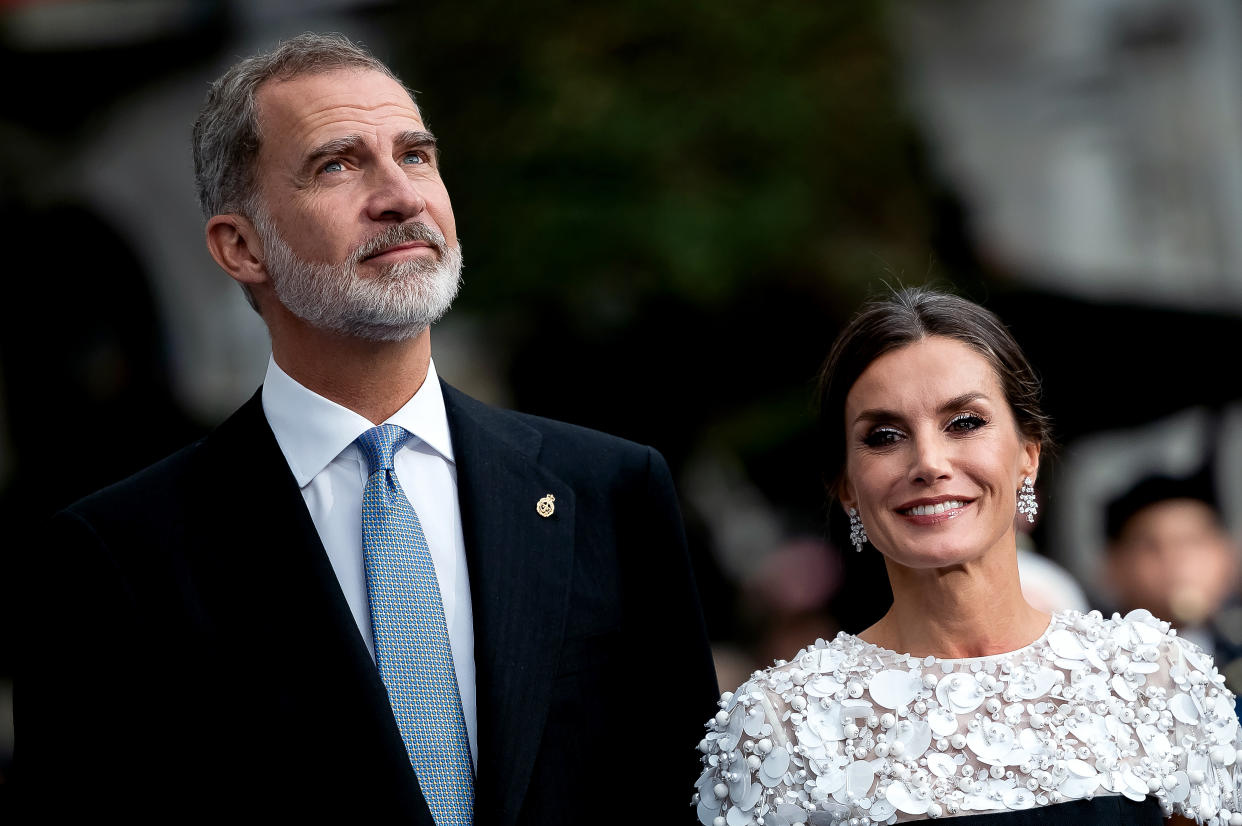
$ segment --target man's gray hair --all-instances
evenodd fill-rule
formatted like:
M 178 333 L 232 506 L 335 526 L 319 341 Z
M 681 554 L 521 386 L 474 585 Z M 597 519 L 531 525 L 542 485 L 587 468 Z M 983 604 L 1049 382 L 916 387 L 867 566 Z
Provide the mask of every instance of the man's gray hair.
M 365 49 L 339 34 L 305 33 L 279 44 L 276 49 L 239 61 L 213 83 L 193 128 L 193 149 L 196 184 L 200 205 L 206 217 L 235 212 L 250 214 L 255 206 L 255 162 L 261 143 L 261 132 L 256 99 L 257 89 L 268 80 L 285 80 L 342 69 L 365 69 L 383 73 L 400 84 L 400 80 L 390 68 Z

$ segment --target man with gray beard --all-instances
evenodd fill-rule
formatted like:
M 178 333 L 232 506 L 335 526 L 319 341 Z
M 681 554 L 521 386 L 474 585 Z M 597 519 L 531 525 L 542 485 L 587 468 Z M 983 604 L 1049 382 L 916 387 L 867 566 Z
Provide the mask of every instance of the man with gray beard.
M 315 326 L 342 334 L 378 341 L 396 341 L 427 329 L 445 313 L 460 288 L 462 260 L 460 245 L 449 246 L 442 235 L 420 222 L 392 225 L 361 246 L 339 265 L 300 260 L 259 205 L 255 210 L 254 229 L 266 253 L 266 268 L 278 301 L 293 314 Z M 437 256 L 431 261 L 418 258 L 394 261 L 372 278 L 359 279 L 357 265 L 386 249 L 407 242 L 423 242 L 432 246 Z
M 212 87 L 194 129 L 195 168 L 210 254 L 243 289 L 269 329 L 273 351 L 261 390 L 212 434 L 151 468 L 70 506 L 55 518 L 22 581 L 32 605 L 17 678 L 15 779 L 28 804 L 47 822 L 117 816 L 127 821 L 411 822 L 423 825 L 685 822 L 697 762 L 683 750 L 715 707 L 716 687 L 670 473 L 656 451 L 596 432 L 486 406 L 439 380 L 431 355 L 431 325 L 447 311 L 460 286 L 461 251 L 434 140 L 409 92 L 383 63 L 342 37 L 307 34 L 232 66 Z M 619 696 L 620 686 L 642 685 L 647 672 L 652 696 Z

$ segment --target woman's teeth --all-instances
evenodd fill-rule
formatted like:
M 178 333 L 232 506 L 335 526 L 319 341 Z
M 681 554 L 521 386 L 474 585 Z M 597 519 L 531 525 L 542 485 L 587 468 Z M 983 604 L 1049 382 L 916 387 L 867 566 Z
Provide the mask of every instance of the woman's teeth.
M 956 509 L 965 507 L 966 503 L 958 500 L 952 500 L 932 505 L 919 505 L 902 512 L 907 515 L 922 516 L 940 514 L 948 510 Z

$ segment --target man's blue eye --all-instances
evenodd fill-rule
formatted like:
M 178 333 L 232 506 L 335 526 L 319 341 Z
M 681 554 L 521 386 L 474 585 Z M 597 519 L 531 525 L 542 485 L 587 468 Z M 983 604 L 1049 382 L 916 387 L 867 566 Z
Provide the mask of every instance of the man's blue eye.
M 324 164 L 321 171 L 326 172 L 344 171 L 344 166 L 342 162 L 338 161 L 331 161 Z
M 403 157 L 403 162 L 415 165 L 420 165 L 425 162 L 425 158 L 419 153 L 409 153 Z

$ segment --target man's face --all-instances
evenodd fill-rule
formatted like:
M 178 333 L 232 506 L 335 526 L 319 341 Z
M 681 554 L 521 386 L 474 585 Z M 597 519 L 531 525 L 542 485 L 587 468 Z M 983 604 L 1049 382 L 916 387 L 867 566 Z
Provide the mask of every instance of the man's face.
M 1146 506 L 1130 518 L 1109 553 L 1108 568 L 1111 582 L 1126 609 L 1146 608 L 1158 616 L 1183 627 L 1198 625 L 1216 611 L 1232 590 L 1236 576 L 1235 552 L 1231 542 L 1208 505 L 1193 499 L 1173 499 Z
M 382 73 L 366 70 L 341 70 L 264 84 L 258 94 L 262 141 L 258 164 L 259 209 L 253 217 L 263 245 L 264 263 L 279 300 L 295 315 L 320 328 L 372 340 L 409 339 L 440 317 L 454 298 L 460 279 L 461 259 L 450 202 L 439 173 L 434 141 L 404 88 Z

